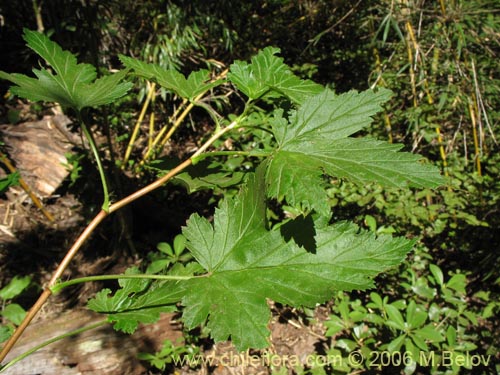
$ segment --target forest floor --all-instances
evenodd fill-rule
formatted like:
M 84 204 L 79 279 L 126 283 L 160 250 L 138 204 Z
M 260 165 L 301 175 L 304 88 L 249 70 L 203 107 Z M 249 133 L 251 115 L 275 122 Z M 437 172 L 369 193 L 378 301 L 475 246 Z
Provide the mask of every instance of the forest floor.
M 47 346 L 8 370 L 7 374 L 23 374 L 34 371 L 39 374 L 57 374 L 65 375 L 98 373 L 103 375 L 126 374 L 156 374 L 165 373 L 188 374 L 200 373 L 227 374 L 271 374 L 271 368 L 303 366 L 310 355 L 325 353 L 330 339 L 325 337 L 323 323 L 328 317 L 328 307 L 320 306 L 307 314 L 269 302 L 272 312 L 270 348 L 263 351 L 237 353 L 229 342 L 214 344 L 199 332 L 184 332 L 178 314 L 165 314 L 158 323 L 140 329 L 134 335 L 129 336 L 114 332 L 109 325 L 68 338 Z M 79 182 L 79 186 L 70 188 L 67 178 L 48 195 L 40 192 L 45 209 L 55 218 L 50 222 L 20 186 L 12 187 L 0 199 L 0 285 L 4 285 L 15 276 L 32 276 L 32 285 L 16 302 L 27 309 L 33 304 L 66 252 L 84 229 L 86 224 L 98 211 L 95 192 L 100 187 L 88 182 L 88 178 Z M 161 193 L 143 198 L 119 215 L 108 218 L 76 256 L 64 274 L 65 279 L 94 275 L 122 273 L 127 267 L 137 265 L 162 241 L 170 241 L 192 211 L 202 212 L 207 200 L 207 195 L 189 196 L 180 187 L 170 186 Z M 117 287 L 112 283 L 89 283 L 69 288 L 50 299 L 9 357 L 13 357 L 55 336 L 99 322 L 104 318 L 85 309 L 86 302 L 102 287 Z M 137 360 L 137 352 L 154 352 L 160 350 L 164 339 L 183 345 L 185 336 L 200 346 L 200 355 L 212 361 L 194 366 L 172 366 L 164 372 L 150 368 L 146 362 Z M 20 171 L 30 186 L 35 186 L 46 176 Z M 30 158 L 30 163 L 48 164 L 43 152 Z M 35 134 L 32 138 L 23 133 L 21 141 L 37 144 L 41 138 Z M 157 200 L 166 198 L 172 205 L 161 210 Z

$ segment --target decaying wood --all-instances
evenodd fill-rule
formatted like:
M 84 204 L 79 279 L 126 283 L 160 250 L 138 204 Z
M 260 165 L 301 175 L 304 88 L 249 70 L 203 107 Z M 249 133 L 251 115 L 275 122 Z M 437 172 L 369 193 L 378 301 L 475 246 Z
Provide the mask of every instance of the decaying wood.
M 29 122 L 13 125 L 0 125 L 1 140 L 6 144 L 10 159 L 14 161 L 16 167 L 27 182 L 41 197 L 50 197 L 67 176 L 69 172 L 65 165 L 67 161 L 65 154 L 70 152 L 76 141 L 75 135 L 67 130 L 67 125 L 71 123 L 68 117 L 60 115 L 46 117 L 42 120 L 35 122 Z
M 157 323 L 140 327 L 133 335 L 128 335 L 117 332 L 108 324 L 80 334 L 66 338 L 41 349 L 5 371 L 4 375 L 89 375 L 93 374 L 110 375 L 137 375 L 146 373 L 146 368 L 137 358 L 137 353 L 142 352 L 152 353 L 160 350 L 164 340 L 169 339 L 174 342 L 183 336 L 179 326 L 173 323 L 171 314 L 163 314 Z M 92 324 L 102 320 L 103 316 L 87 310 L 78 310 L 63 314 L 55 319 L 44 319 L 30 326 L 14 349 L 7 357 L 6 362 L 49 339 Z

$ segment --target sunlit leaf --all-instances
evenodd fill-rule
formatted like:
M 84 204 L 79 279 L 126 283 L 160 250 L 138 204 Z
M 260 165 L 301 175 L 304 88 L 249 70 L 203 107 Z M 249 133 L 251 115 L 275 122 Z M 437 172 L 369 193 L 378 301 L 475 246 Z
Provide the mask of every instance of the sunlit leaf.
M 267 47 L 253 57 L 250 64 L 242 61 L 237 61 L 231 65 L 228 77 L 231 82 L 240 90 L 251 99 L 258 99 L 266 95 L 279 96 L 284 96 L 297 103 L 302 103 L 306 97 L 319 93 L 323 87 L 309 80 L 303 80 L 296 76 L 284 62 L 282 58 L 275 56 L 281 51 L 277 48 L 271 47 Z
M 196 214 L 191 217 L 183 231 L 188 241 L 187 247 L 208 273 L 203 277 L 187 280 L 186 293 L 182 301 L 185 307 L 183 317 L 188 329 L 204 323 L 207 318 L 212 337 L 217 341 L 227 340 L 229 336 L 240 351 L 250 347 L 259 348 L 267 346 L 270 332 L 267 327 L 271 314 L 265 300 L 269 299 L 293 306 L 312 306 L 330 299 L 336 290 L 366 289 L 373 286 L 372 278 L 383 270 L 400 262 L 413 245 L 411 241 L 386 237 L 377 238 L 369 232 L 361 231 L 354 224 L 342 223 L 330 227 L 318 225 L 312 229 L 316 232 L 312 252 L 307 251 L 292 239 L 287 242 L 278 231 L 268 231 L 265 226 L 265 195 L 263 178 L 251 176 L 247 186 L 236 198 L 224 200 L 216 211 L 213 225 Z
M 186 99 L 193 100 L 199 95 L 221 84 L 222 80 L 211 81 L 209 71 L 204 69 L 193 72 L 186 78 L 183 74 L 173 69 L 166 69 L 156 64 L 152 64 L 143 62 L 126 56 L 120 55 L 120 59 L 126 67 L 133 70 L 135 74 L 146 79 L 155 81 L 161 86 L 176 93 L 181 97 Z
M 389 187 L 435 187 L 444 182 L 436 167 L 420 163 L 421 157 L 412 153 L 399 152 L 402 146 L 366 138 L 348 137 L 370 124 L 372 116 L 381 109 L 380 105 L 388 99 L 390 94 L 387 90 L 357 92 L 353 91 L 342 95 L 338 95 L 327 89 L 321 93 L 307 99 L 299 109 L 291 114 L 288 120 L 276 113 L 272 123 L 275 136 L 279 144 L 278 148 L 268 161 L 267 180 L 269 196 L 286 200 L 290 205 L 312 208 L 327 216 L 329 209 L 324 183 L 323 175 L 347 179 L 360 184 L 376 182 Z
M 121 83 L 127 72 L 123 71 L 96 79 L 97 75 L 95 68 L 89 64 L 78 64 L 75 56 L 70 51 L 65 51 L 56 43 L 43 34 L 25 29 L 23 37 L 30 48 L 46 61 L 56 74 L 46 69 L 32 69 L 37 78 L 32 78 L 18 73 L 10 74 L 0 71 L 0 79 L 6 79 L 17 85 L 11 88 L 12 94 L 34 101 L 41 101 L 56 102 L 64 106 L 80 110 L 86 107 L 93 107 L 110 103 L 125 95 L 133 85 L 127 82 Z

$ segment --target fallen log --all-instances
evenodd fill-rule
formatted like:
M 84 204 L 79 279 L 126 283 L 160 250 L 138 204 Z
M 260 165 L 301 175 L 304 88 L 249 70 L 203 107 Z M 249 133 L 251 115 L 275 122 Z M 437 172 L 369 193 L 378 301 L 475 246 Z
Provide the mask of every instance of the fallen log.
M 12 125 L 0 125 L 0 135 L 6 145 L 10 158 L 15 164 L 21 175 L 35 191 L 39 196 L 48 197 L 52 195 L 69 173 L 66 156 L 78 141 L 78 136 L 70 132 L 67 127 L 72 121 L 64 115 L 46 116 L 43 120 Z
M 137 353 L 142 352 L 153 353 L 160 350 L 164 341 L 168 339 L 174 342 L 183 337 L 179 324 L 174 323 L 172 314 L 163 314 L 157 323 L 141 326 L 133 335 L 128 335 L 114 331 L 111 325 L 107 324 L 74 336 L 68 337 L 44 347 L 6 370 L 3 374 L 8 375 L 88 375 L 92 374 L 109 375 L 138 375 L 146 373 L 146 365 L 137 359 Z M 46 317 L 31 325 L 6 359 L 6 363 L 21 354 L 51 338 L 91 325 L 103 320 L 105 317 L 89 310 L 77 310 L 64 313 L 52 319 Z

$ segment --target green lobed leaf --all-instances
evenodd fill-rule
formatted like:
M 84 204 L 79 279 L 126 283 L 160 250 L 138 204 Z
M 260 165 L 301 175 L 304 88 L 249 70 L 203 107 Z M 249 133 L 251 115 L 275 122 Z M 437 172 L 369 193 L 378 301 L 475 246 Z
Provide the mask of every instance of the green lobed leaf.
M 156 64 L 146 63 L 126 56 L 120 55 L 119 57 L 122 63 L 128 68 L 133 70 L 137 75 L 146 79 L 156 81 L 160 86 L 173 91 L 181 97 L 186 98 L 192 101 L 199 95 L 221 84 L 223 80 L 210 81 L 210 72 L 205 69 L 193 72 L 187 78 L 181 73 L 174 69 L 166 69 Z
M 285 199 L 290 205 L 311 208 L 324 215 L 329 216 L 329 207 L 324 186 L 324 175 L 349 179 L 360 184 L 375 182 L 391 187 L 404 187 L 410 185 L 416 187 L 436 187 L 444 182 L 436 167 L 418 162 L 422 157 L 410 153 L 398 152 L 402 146 L 366 138 L 353 138 L 349 136 L 370 124 L 372 116 L 381 109 L 381 105 L 389 98 L 390 94 L 388 90 L 358 92 L 352 91 L 338 96 L 326 88 L 322 93 L 307 99 L 297 111 L 292 112 L 288 120 L 282 117 L 283 113 L 276 112 L 272 121 L 272 128 L 279 145 L 277 151 L 269 158 L 266 179 L 268 186 L 268 195 L 279 200 Z
M 223 169 L 218 161 L 211 161 L 207 158 L 185 169 L 185 171 L 175 176 L 172 182 L 182 185 L 190 193 L 202 190 L 221 188 L 227 188 L 239 184 L 243 180 L 244 174 L 243 172 L 232 171 Z
M 328 89 L 322 89 L 320 93 L 307 99 L 290 117 L 289 122 L 274 122 L 273 131 L 281 147 L 285 147 L 290 142 L 292 147 L 305 141 L 315 143 L 319 140 L 331 141 L 342 139 L 355 133 L 371 123 L 371 117 L 381 110 L 381 105 L 390 98 L 391 92 L 386 89 L 380 89 L 376 92 L 369 90 L 362 92 L 352 91 L 339 95 Z
M 142 279 L 120 279 L 118 284 L 122 287 L 111 296 L 111 289 L 104 289 L 97 293 L 95 297 L 88 302 L 88 308 L 96 312 L 108 314 L 108 320 L 114 323 L 114 329 L 122 331 L 126 333 L 133 333 L 137 328 L 139 323 L 152 323 L 158 320 L 161 312 L 171 312 L 176 310 L 175 303 L 181 299 L 183 294 L 183 289 L 180 284 L 171 281 L 151 284 L 148 280 Z M 186 274 L 190 272 L 190 268 L 186 269 L 179 265 L 173 274 Z M 137 274 L 140 272 L 135 268 L 129 268 L 125 274 Z
M 72 102 L 66 97 L 65 93 L 61 91 L 57 85 L 49 78 L 45 80 L 43 84 L 41 84 L 43 77 L 39 70 L 34 69 L 33 71 L 37 76 L 40 75 L 40 80 L 35 79 L 18 73 L 8 74 L 4 72 L 0 71 L 0 79 L 8 80 L 17 85 L 10 88 L 10 91 L 15 95 L 35 102 L 38 101 L 44 101 L 57 102 L 63 106 L 71 106 Z
M 106 311 L 120 311 L 128 308 L 133 302 L 133 298 L 134 294 L 141 292 L 148 287 L 148 280 L 138 279 L 120 279 L 119 284 L 121 287 L 112 298 L 107 296 L 112 293 L 110 289 L 104 289 L 99 292 L 94 299 L 89 301 L 88 307 L 95 311 L 101 312 Z M 138 274 L 139 272 L 137 268 L 129 268 L 124 274 Z
M 196 214 L 191 215 L 188 225 L 182 231 L 188 242 L 188 248 L 202 267 L 208 271 L 213 271 L 238 243 L 244 243 L 247 236 L 252 236 L 255 231 L 260 231 L 264 228 L 265 216 L 264 185 L 256 183 L 252 174 L 251 181 L 234 200 L 225 199 L 216 210 L 214 217 L 214 222 L 213 226 L 205 219 Z
M 91 84 L 82 84 L 78 87 L 81 97 L 78 109 L 81 109 L 85 107 L 94 107 L 111 103 L 117 99 L 125 95 L 132 86 L 131 82 L 118 83 L 123 80 L 128 72 L 127 70 L 123 70 L 110 75 L 101 77 Z
M 188 328 L 192 328 L 207 321 L 213 338 L 217 341 L 227 340 L 229 336 L 240 351 L 249 348 L 262 348 L 268 346 L 270 312 L 265 300 L 270 299 L 293 306 L 312 306 L 330 299 L 336 290 L 366 289 L 373 286 L 372 278 L 381 271 L 400 262 L 412 246 L 412 242 L 404 239 L 394 239 L 385 236 L 377 237 L 349 223 L 341 223 L 330 227 L 314 223 L 315 238 L 312 252 L 307 251 L 293 240 L 286 242 L 278 230 L 270 231 L 265 228 L 265 199 L 263 167 L 257 169 L 257 176 L 251 174 L 247 185 L 236 198 L 224 200 L 215 213 L 213 225 L 197 215 L 192 215 L 183 231 L 187 241 L 187 247 L 208 273 L 203 277 L 188 280 L 185 284 L 186 293 L 181 303 L 185 306 L 183 317 Z
M 260 51 L 256 56 L 252 57 L 250 64 L 242 61 L 237 61 L 231 65 L 228 79 L 241 91 L 251 99 L 258 99 L 268 94 L 276 96 L 284 96 L 296 103 L 301 103 L 308 97 L 318 93 L 322 90 L 322 86 L 309 80 L 303 80 L 296 76 L 284 62 L 282 58 L 275 56 L 281 50 L 273 47 L 267 47 Z
M 103 77 L 95 80 L 97 74 L 94 67 L 88 64 L 78 64 L 76 58 L 71 52 L 62 50 L 60 46 L 41 33 L 25 29 L 23 37 L 28 46 L 47 62 L 55 71 L 55 75 L 47 70 L 32 69 L 37 79 L 20 74 L 10 74 L 0 71 L 0 78 L 13 82 L 16 86 L 11 88 L 12 94 L 34 101 L 44 101 L 57 102 L 63 106 L 71 107 L 80 110 L 86 107 L 92 107 L 110 103 L 126 94 L 131 87 L 131 83 L 120 83 L 128 72 L 122 71 L 112 75 Z
M 266 178 L 268 185 L 267 193 L 269 197 L 277 198 L 279 201 L 286 200 L 288 204 L 301 210 L 306 213 L 313 209 L 325 216 L 329 216 L 330 212 L 330 206 L 328 203 L 328 197 L 325 191 L 325 182 L 321 175 L 323 175 L 320 163 L 313 163 L 301 154 L 282 151 L 275 153 L 267 162 L 267 174 Z
M 75 56 L 70 51 L 65 51 L 56 43 L 52 41 L 44 34 L 26 29 L 24 29 L 23 39 L 27 42 L 28 46 L 47 62 L 56 72 L 58 76 L 54 79 L 67 89 L 66 91 L 71 92 L 73 88 L 69 87 L 69 82 L 64 81 L 65 77 L 68 81 L 75 81 L 85 83 L 91 83 L 96 77 L 96 72 L 94 67 L 89 64 L 78 64 Z

